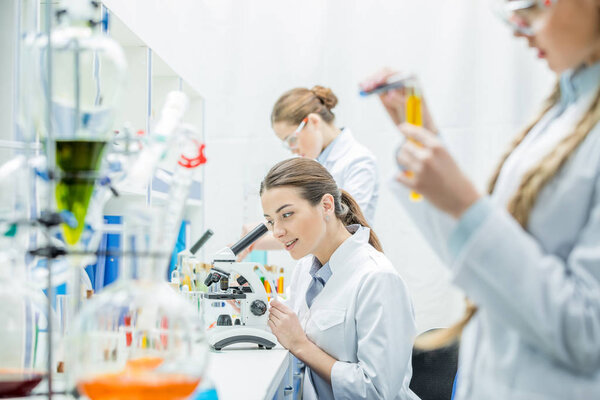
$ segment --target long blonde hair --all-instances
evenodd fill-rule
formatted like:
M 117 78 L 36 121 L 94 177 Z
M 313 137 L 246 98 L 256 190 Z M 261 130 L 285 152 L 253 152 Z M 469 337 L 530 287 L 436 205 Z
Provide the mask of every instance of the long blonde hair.
M 508 203 L 508 211 L 523 228 L 527 230 L 529 218 L 531 212 L 541 191 L 562 168 L 595 125 L 600 122 L 600 89 L 585 115 L 579 122 L 572 133 L 561 140 L 556 147 L 541 159 L 539 163 L 530 169 L 523 177 L 518 189 Z M 446 329 L 436 331 L 422 336 L 415 342 L 415 346 L 422 349 L 432 349 L 442 347 L 450 344 L 458 339 L 463 329 L 477 311 L 476 305 L 467 299 L 466 312 L 459 322 Z M 502 157 L 488 185 L 488 194 L 493 192 L 502 168 L 509 156 L 519 145 L 531 130 L 541 119 L 560 99 L 560 88 L 557 84 L 551 96 L 545 101 L 541 112 L 513 141 Z

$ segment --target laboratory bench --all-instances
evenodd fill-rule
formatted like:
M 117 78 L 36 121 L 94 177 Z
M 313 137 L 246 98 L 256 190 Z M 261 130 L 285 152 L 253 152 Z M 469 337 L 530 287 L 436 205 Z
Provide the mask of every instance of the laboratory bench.
M 281 400 L 290 400 L 294 398 L 293 381 L 292 357 L 288 350 L 278 346 L 270 350 L 256 348 L 256 345 L 239 345 L 226 348 L 220 351 L 211 351 L 207 373 L 208 379 L 213 382 L 218 394 L 218 400 L 270 400 L 274 399 Z M 60 376 L 55 376 L 53 382 L 55 390 L 59 391 L 65 388 Z M 62 395 L 53 395 L 52 400 L 71 400 L 73 397 Z M 40 393 L 47 391 L 46 386 L 43 381 L 34 391 Z M 29 400 L 42 400 L 48 397 L 32 395 L 25 398 Z M 190 400 L 196 398 L 192 396 Z
M 293 399 L 292 378 L 292 357 L 288 350 L 278 346 L 270 350 L 262 349 L 256 349 L 256 344 L 251 347 L 229 347 L 217 352 L 211 352 L 208 370 L 208 377 L 214 382 L 220 400 L 289 399 Z

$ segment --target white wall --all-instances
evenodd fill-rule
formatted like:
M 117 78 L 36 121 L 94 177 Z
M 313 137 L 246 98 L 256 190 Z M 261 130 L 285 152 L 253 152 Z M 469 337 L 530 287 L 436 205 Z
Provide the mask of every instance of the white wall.
M 504 145 L 529 116 L 549 89 L 553 78 L 525 47 L 511 38 L 509 33 L 487 8 L 488 3 L 477 0 L 309 0 L 300 2 L 288 0 L 239 1 L 231 0 L 104 0 L 105 4 L 205 98 L 205 134 L 209 161 L 206 166 L 206 227 L 214 228 L 215 236 L 207 246 L 207 255 L 238 238 L 241 223 L 261 216 L 255 188 L 270 165 L 288 156 L 269 128 L 271 105 L 282 92 L 292 87 L 319 84 L 331 87 L 341 100 L 336 112 L 338 125 L 351 127 L 358 139 L 373 150 L 378 158 L 381 175 L 381 195 L 374 227 L 382 239 L 386 252 L 409 284 L 414 300 L 420 330 L 449 324 L 462 313 L 462 297 L 446 283 L 447 274 L 386 188 L 385 181 L 394 168 L 391 149 L 399 137 L 375 99 L 362 99 L 357 96 L 357 82 L 383 65 L 387 65 L 418 72 L 439 127 L 467 173 L 482 187 Z M 279 254 L 274 259 L 280 263 L 290 262 L 286 255 Z

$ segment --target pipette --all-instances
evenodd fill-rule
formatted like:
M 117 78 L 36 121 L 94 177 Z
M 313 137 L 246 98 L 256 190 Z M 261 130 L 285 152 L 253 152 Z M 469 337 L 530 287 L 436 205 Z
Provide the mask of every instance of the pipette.
M 398 89 L 414 86 L 414 83 L 416 83 L 416 77 L 411 74 L 397 74 L 391 77 L 392 82 L 387 82 L 372 89 L 368 90 L 362 90 L 359 92 L 360 96 L 365 97 L 371 95 L 384 93 L 388 91 Z

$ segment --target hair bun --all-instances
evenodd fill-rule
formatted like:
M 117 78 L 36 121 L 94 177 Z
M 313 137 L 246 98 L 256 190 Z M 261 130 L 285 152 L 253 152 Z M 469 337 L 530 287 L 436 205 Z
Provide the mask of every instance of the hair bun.
M 338 100 L 334 93 L 333 93 L 331 89 L 317 85 L 310 89 L 312 93 L 330 110 L 334 108 L 337 104 Z

